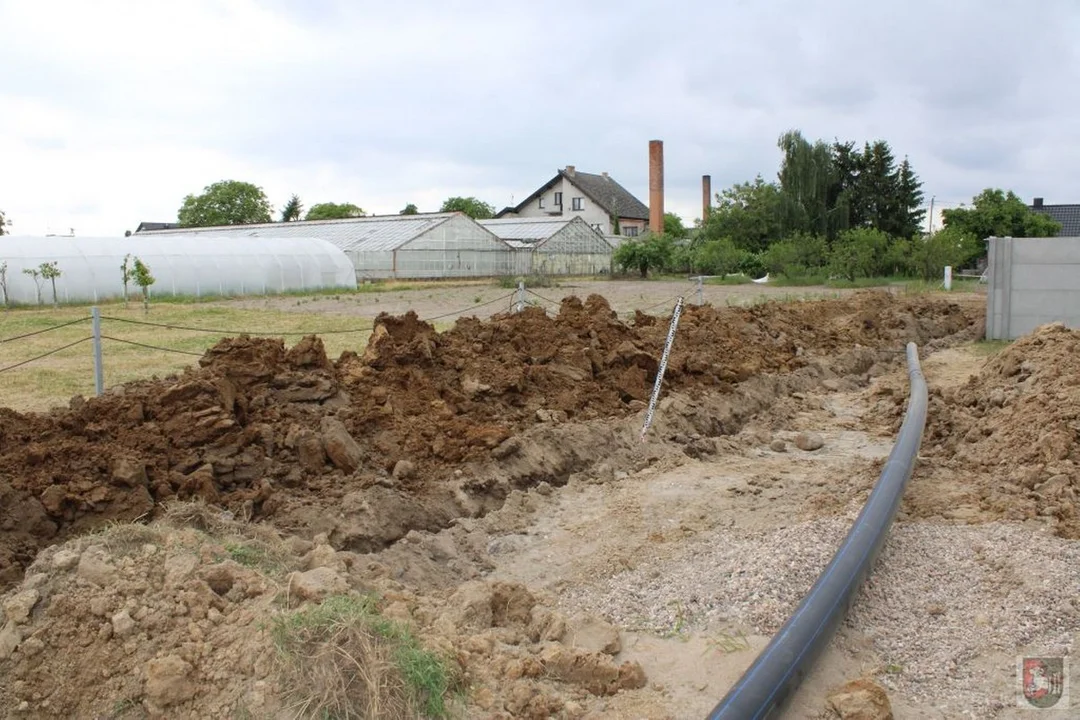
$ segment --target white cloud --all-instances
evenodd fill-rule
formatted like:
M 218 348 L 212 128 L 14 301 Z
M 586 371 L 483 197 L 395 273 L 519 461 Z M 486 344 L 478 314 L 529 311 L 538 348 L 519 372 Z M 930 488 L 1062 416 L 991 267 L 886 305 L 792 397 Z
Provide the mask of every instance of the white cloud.
M 700 176 L 711 173 L 714 190 L 777 170 L 776 136 L 791 127 L 823 139 L 889 140 L 898 156 L 909 155 L 929 194 L 959 202 L 992 185 L 1057 202 L 1080 201 L 1080 180 L 1074 171 L 1080 139 L 1072 130 L 1079 104 L 1071 91 L 1080 79 L 1080 55 L 1072 39 L 1080 26 L 1080 8 L 1068 0 L 1046 0 L 1035 14 L 1020 0 L 862 3 L 856 0 L 705 3 L 681 0 L 663 6 L 641 0 L 533 4 L 418 0 L 405 6 L 364 0 L 98 0 L 0 0 L 0 206 L 15 223 L 15 231 L 34 235 L 74 226 L 78 235 L 116 235 L 144 220 L 172 220 L 184 196 L 225 177 L 262 184 L 278 208 L 295 191 L 306 203 L 352 201 L 373 212 L 396 212 L 410 201 L 430 211 L 449 195 L 476 195 L 499 207 L 523 197 L 567 163 L 592 172 L 606 171 L 646 201 L 648 139 L 665 140 L 667 207 L 690 219 L 700 216 Z

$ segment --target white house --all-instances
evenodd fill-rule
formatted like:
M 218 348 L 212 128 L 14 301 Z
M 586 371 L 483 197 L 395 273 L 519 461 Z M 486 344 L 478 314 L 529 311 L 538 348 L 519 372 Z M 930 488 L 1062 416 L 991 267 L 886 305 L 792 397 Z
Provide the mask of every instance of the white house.
M 616 235 L 635 237 L 643 233 L 648 226 L 649 208 L 605 172 L 598 175 L 576 171 L 575 166 L 568 166 L 515 207 L 508 207 L 497 213 L 496 218 L 579 217 L 603 235 Z

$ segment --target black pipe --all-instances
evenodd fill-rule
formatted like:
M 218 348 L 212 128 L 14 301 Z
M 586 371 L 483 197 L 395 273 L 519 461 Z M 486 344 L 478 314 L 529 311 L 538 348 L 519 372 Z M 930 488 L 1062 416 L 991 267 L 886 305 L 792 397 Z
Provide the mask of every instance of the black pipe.
M 910 386 L 909 404 L 896 441 L 875 487 L 839 549 L 797 609 L 740 679 L 708 715 L 706 720 L 763 720 L 776 717 L 825 649 L 849 609 L 883 545 L 914 466 L 923 435 L 927 411 L 927 387 L 921 371 L 916 344 L 909 342 L 906 349 Z

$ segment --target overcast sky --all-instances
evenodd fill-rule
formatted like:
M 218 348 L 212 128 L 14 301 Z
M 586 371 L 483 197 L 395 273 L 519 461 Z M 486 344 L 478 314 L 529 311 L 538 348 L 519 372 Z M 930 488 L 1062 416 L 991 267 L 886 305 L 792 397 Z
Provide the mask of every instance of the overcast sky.
M 395 213 L 410 201 L 431 212 L 449 195 L 475 195 L 499 208 L 521 200 L 568 163 L 586 172 L 607 172 L 647 202 L 648 140 L 665 141 L 666 206 L 691 221 L 700 215 L 700 176 L 711 173 L 714 191 L 761 173 L 771 181 L 779 166 L 776 137 L 792 127 L 815 139 L 888 140 L 899 158 L 907 155 L 938 204 L 956 205 L 989 185 L 1056 202 L 1080 202 L 1080 4 L 1073 0 L 880 0 L 720 0 L 660 3 L 646 0 L 515 1 L 417 0 L 402 3 L 327 0 L 0 0 L 0 204 L 19 234 L 74 231 L 81 236 L 121 234 L 144 220 L 173 222 L 184 196 L 220 179 L 248 180 L 262 186 L 277 209 L 295 192 L 307 206 L 320 201 L 354 202 L 370 213 Z

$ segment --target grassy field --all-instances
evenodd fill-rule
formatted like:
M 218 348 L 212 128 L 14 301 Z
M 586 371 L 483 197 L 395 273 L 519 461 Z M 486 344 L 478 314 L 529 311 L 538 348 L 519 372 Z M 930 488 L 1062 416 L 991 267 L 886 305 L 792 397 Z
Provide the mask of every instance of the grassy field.
M 370 333 L 371 321 L 366 318 L 215 306 L 198 303 L 170 303 L 152 306 L 148 315 L 134 302 L 128 309 L 119 304 L 101 306 L 103 338 L 102 346 L 105 387 L 179 372 L 220 339 L 244 333 L 274 335 L 291 334 L 285 337 L 287 346 L 295 343 L 306 333 L 320 334 L 332 359 L 345 350 L 362 350 Z M 52 309 L 21 309 L 0 312 L 0 405 L 20 410 L 40 409 L 67 403 L 72 396 L 94 394 L 93 354 L 91 337 L 90 307 L 67 307 Z M 7 371 L 2 370 L 73 343 L 79 344 Z M 147 322 L 168 325 L 180 325 L 196 329 L 171 329 L 123 321 Z M 54 330 L 47 329 L 73 321 L 81 322 Z M 36 331 L 40 334 L 10 340 Z M 130 343 L 166 348 L 159 350 Z

